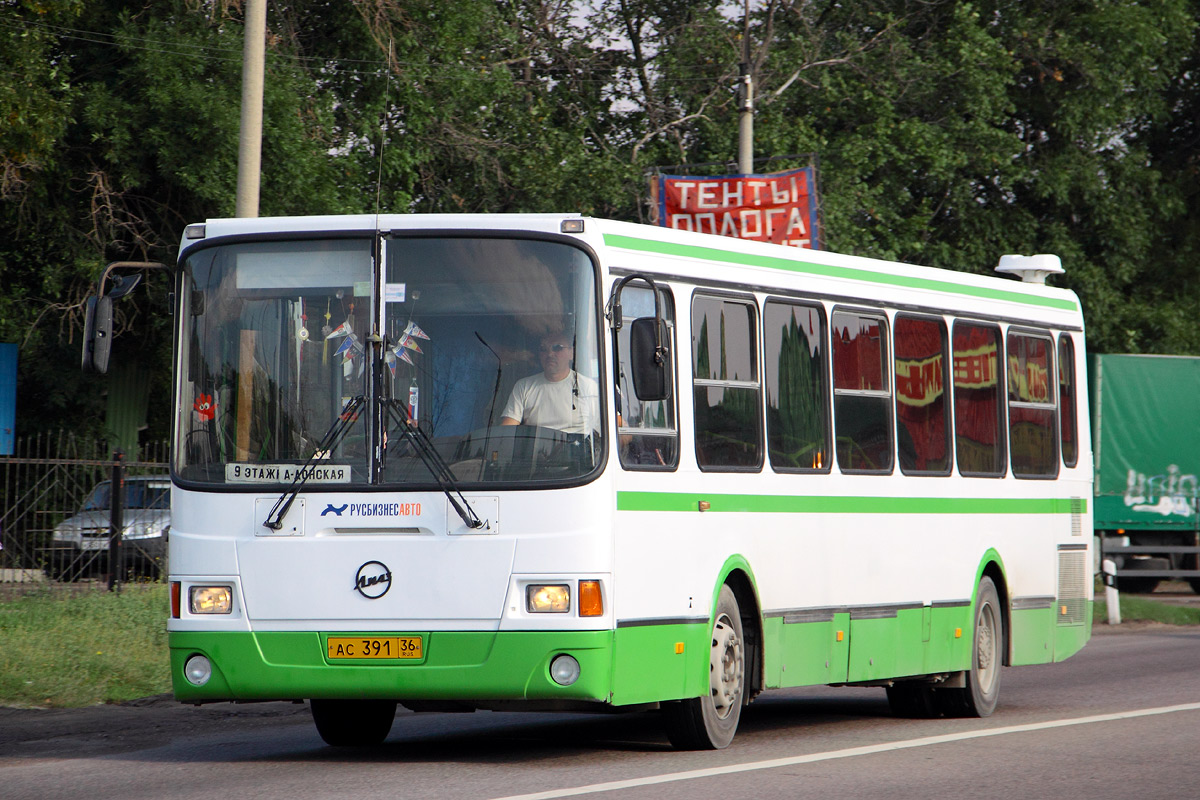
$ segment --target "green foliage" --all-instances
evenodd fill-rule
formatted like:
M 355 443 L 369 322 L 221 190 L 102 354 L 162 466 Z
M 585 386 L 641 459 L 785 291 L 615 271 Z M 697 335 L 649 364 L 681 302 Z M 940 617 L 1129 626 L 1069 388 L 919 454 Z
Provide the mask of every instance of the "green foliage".
M 24 707 L 71 707 L 122 701 L 170 691 L 166 630 L 167 592 L 165 584 L 126 586 L 121 593 L 89 592 L 70 597 L 49 593 L 31 595 L 13 602 L 0 603 L 0 705 Z

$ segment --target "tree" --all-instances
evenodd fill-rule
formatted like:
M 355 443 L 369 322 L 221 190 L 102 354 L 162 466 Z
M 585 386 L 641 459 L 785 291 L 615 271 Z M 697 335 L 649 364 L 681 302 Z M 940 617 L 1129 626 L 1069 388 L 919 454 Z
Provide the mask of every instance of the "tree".
M 5 337 L 23 342 L 18 407 L 41 409 L 42 414 L 23 414 L 23 430 L 67 424 L 100 432 L 106 404 L 98 401 L 108 381 L 78 377 L 78 331 L 83 301 L 105 263 L 116 259 L 170 262 L 185 224 L 233 213 L 241 74 L 240 26 L 232 25 L 223 7 L 178 2 L 149 4 L 141 9 L 113 0 L 88 4 L 60 3 L 49 21 L 34 4 L 20 8 L 3 51 L 10 62 L 29 65 L 45 62 L 53 68 L 16 73 L 0 90 L 0 98 L 22 92 L 22 80 L 32 86 L 27 131 L 10 134 L 39 144 L 19 152 L 6 142 L 7 193 L 0 207 L 0 259 L 6 291 L 0 319 Z M 270 60 L 265 101 L 263 214 L 358 210 L 346 198 L 357 198 L 360 181 L 344 174 L 346 165 L 330 158 L 335 99 L 324 93 L 297 54 L 281 39 Z M 160 277 L 119 305 L 118 346 L 150 355 L 162 401 L 167 396 L 171 331 L 166 301 L 169 287 Z M 157 402 L 148 421 L 153 437 L 165 436 L 170 422 L 170 402 Z
M 572 211 L 644 220 L 645 175 L 664 165 L 703 162 L 732 163 L 737 141 L 736 80 L 747 44 L 756 87 L 756 155 L 817 154 L 826 242 L 830 249 L 986 273 L 1004 252 L 1058 252 L 1089 316 L 1089 346 L 1097 350 L 1200 352 L 1200 290 L 1193 272 L 1200 241 L 1197 126 L 1198 0 L 1076 0 L 1052 5 L 996 0 L 755 0 L 745 20 L 742 5 L 715 0 L 471 0 L 450 4 L 426 0 L 296 0 L 269 5 L 261 213 Z M 0 336 L 22 343 L 22 430 L 62 422 L 98 431 L 104 416 L 96 382 L 76 375 L 80 305 L 108 259 L 172 260 L 183 225 L 234 212 L 242 46 L 241 6 L 234 0 L 0 0 L 0 259 Z M 159 278 L 121 303 L 121 348 L 136 342 L 154 366 L 156 396 L 147 423 L 156 437 L 169 427 L 167 284 Z

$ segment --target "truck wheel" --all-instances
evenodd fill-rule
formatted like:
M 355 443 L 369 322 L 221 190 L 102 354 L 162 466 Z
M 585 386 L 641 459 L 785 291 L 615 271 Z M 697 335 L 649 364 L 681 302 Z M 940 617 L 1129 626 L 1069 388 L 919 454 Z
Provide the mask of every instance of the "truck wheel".
M 1003 621 L 998 593 L 991 578 L 986 576 L 980 580 L 977 592 L 971 666 L 966 675 L 966 688 L 935 689 L 934 697 L 941 711 L 948 717 L 986 717 L 993 713 L 998 700 L 1000 684 L 1000 674 L 1005 648 Z
M 309 705 L 318 733 L 325 742 L 331 746 L 361 747 L 381 744 L 389 733 L 393 723 L 397 704 L 393 701 L 371 700 L 330 700 L 312 699 Z
M 1117 579 L 1117 587 L 1119 591 L 1134 594 L 1148 594 L 1154 592 L 1162 579 L 1149 577 L 1121 577 Z
M 720 592 L 710 640 L 709 669 L 709 693 L 705 696 L 662 704 L 666 732 L 672 745 L 678 749 L 722 749 L 730 744 L 736 731 L 745 694 L 745 669 L 746 657 L 742 625 L 737 601 L 729 585 L 724 585 Z

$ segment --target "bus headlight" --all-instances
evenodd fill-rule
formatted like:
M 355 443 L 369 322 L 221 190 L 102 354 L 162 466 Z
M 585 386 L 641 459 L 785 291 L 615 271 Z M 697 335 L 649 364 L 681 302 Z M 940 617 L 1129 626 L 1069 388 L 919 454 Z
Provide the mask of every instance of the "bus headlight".
M 526 587 L 527 611 L 531 613 L 568 613 L 571 607 L 570 598 L 570 587 L 565 584 L 534 584 Z
M 191 586 L 189 590 L 189 609 L 192 614 L 230 614 L 232 610 L 232 591 L 230 586 Z

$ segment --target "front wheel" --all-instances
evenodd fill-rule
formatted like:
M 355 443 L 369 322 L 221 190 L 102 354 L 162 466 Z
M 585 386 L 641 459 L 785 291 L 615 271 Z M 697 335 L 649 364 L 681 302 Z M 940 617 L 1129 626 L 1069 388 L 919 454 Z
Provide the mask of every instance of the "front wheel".
M 393 701 L 371 700 L 330 700 L 312 699 L 309 704 L 318 733 L 325 742 L 332 746 L 361 747 L 381 744 L 389 733 L 394 720 L 397 703 Z
M 984 576 L 978 586 L 974 622 L 974 632 L 971 667 L 967 673 L 965 688 L 937 689 L 934 696 L 945 716 L 962 717 L 985 717 L 992 714 L 997 704 L 1000 685 L 1000 673 L 1005 649 L 1004 628 L 998 592 L 991 578 Z
M 709 690 L 708 695 L 662 704 L 667 737 L 676 749 L 723 749 L 730 744 L 736 731 L 745 694 L 745 646 L 739 608 L 735 595 L 727 584 L 720 590 L 710 641 L 709 668 Z

